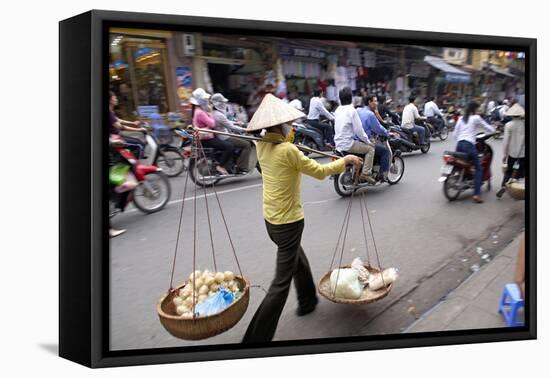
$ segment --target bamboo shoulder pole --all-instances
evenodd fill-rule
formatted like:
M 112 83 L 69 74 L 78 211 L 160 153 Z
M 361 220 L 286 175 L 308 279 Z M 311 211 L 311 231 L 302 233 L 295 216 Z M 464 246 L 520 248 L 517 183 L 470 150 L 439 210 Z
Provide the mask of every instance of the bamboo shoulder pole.
M 257 141 L 268 142 L 276 144 L 280 142 L 268 141 L 259 137 L 229 133 L 210 129 L 206 129 L 198 128 L 191 126 L 187 128 L 195 132 L 204 133 L 209 133 L 228 136 L 239 138 L 241 139 Z M 301 150 L 307 152 L 312 153 L 316 153 L 329 158 L 338 159 L 342 158 L 342 157 L 313 149 L 312 149 L 301 144 L 297 144 L 296 147 Z

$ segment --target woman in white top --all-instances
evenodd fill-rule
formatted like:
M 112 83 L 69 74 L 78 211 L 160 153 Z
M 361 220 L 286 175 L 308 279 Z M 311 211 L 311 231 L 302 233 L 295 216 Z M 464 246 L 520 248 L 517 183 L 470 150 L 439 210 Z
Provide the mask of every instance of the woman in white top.
M 476 145 L 476 136 L 477 128 L 480 127 L 491 133 L 495 132 L 494 128 L 485 122 L 477 112 L 480 106 L 478 102 L 473 101 L 468 104 L 465 115 L 459 119 L 454 131 L 453 136 L 458 140 L 456 151 L 466 153 L 475 166 L 474 187 L 474 193 L 473 200 L 477 203 L 482 203 L 483 201 L 480 196 L 481 192 L 481 184 L 482 174 L 480 162 Z

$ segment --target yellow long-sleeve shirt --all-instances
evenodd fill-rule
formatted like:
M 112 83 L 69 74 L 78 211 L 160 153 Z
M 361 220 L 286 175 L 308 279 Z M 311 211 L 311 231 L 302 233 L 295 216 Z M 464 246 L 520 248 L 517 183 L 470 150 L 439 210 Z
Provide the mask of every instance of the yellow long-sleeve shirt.
M 330 163 L 322 165 L 304 155 L 293 143 L 284 142 L 284 138 L 281 134 L 267 132 L 263 138 L 266 142 L 257 142 L 257 155 L 262 170 L 263 186 L 263 213 L 265 220 L 272 224 L 286 224 L 295 222 L 304 218 L 304 213 L 301 201 L 301 173 L 306 174 L 320 180 L 330 175 L 343 172 L 345 168 L 345 163 L 343 159 L 339 159 Z M 282 143 L 277 144 L 270 141 Z

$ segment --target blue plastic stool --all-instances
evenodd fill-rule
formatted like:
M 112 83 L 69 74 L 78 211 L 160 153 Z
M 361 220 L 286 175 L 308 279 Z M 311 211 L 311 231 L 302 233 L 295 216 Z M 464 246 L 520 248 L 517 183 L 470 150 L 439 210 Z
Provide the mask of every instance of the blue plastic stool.
M 498 312 L 503 315 L 507 325 L 510 327 L 523 326 L 525 322 L 520 322 L 516 320 L 518 313 L 519 309 L 524 308 L 524 302 L 521 295 L 518 285 L 514 283 L 505 284 L 499 306 Z

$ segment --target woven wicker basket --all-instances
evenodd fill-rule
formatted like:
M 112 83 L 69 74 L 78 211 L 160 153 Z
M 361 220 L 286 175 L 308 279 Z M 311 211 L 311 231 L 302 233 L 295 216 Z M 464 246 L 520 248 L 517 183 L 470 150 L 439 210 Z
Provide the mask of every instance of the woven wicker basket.
M 525 187 L 524 183 L 519 182 L 515 181 L 512 181 L 506 185 L 506 188 L 511 197 L 517 200 L 524 200 L 525 198 Z
M 363 291 L 358 299 L 348 299 L 335 297 L 331 289 L 330 280 L 331 271 L 326 273 L 321 279 L 318 286 L 318 290 L 321 295 L 330 301 L 341 304 L 367 304 L 375 302 L 387 296 L 393 287 L 393 283 L 392 283 L 384 288 L 374 291 L 369 289 L 368 286 Z M 364 266 L 371 274 L 380 273 L 380 269 L 366 265 Z M 339 269 L 351 268 L 349 266 L 344 266 Z
M 214 336 L 230 329 L 242 318 L 249 304 L 250 288 L 248 281 L 240 276 L 235 276 L 235 280 L 242 294 L 231 305 L 221 312 L 210 316 L 198 317 L 194 319 L 183 319 L 177 315 L 173 299 L 177 294 L 180 289 L 184 287 L 187 283 L 184 283 L 163 297 L 157 306 L 157 310 L 159 317 L 161 323 L 168 332 L 175 337 L 187 340 L 198 340 L 208 338 Z

